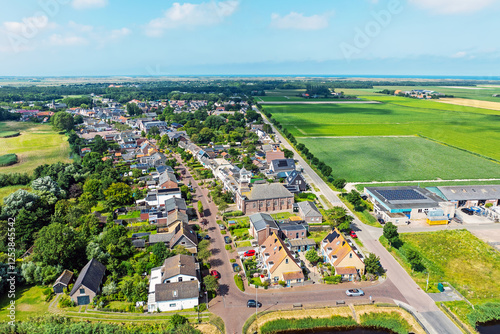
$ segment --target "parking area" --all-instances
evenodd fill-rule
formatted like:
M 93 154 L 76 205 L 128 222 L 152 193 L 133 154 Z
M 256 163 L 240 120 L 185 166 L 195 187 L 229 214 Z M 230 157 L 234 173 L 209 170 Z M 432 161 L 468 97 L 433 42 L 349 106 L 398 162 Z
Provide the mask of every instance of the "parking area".
M 500 229 L 498 228 L 492 228 L 490 229 L 482 229 L 470 230 L 470 232 L 477 236 L 479 238 L 491 245 L 493 247 L 500 251 Z

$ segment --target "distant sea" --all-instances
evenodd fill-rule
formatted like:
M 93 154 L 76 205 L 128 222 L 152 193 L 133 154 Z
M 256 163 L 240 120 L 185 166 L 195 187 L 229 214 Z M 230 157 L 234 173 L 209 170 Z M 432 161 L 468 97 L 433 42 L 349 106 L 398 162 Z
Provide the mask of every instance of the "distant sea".
M 376 78 L 399 79 L 421 79 L 444 80 L 480 80 L 482 81 L 487 80 L 500 81 L 500 76 L 455 76 L 433 75 L 361 75 L 363 74 L 357 75 L 303 75 L 299 74 L 293 75 L 263 75 L 220 75 L 220 77 L 300 77 L 313 78 L 317 77 L 326 78 L 336 78 L 340 79 L 345 78 Z M 206 75 L 199 75 L 202 76 L 208 76 Z M 184 77 L 190 77 L 189 75 Z

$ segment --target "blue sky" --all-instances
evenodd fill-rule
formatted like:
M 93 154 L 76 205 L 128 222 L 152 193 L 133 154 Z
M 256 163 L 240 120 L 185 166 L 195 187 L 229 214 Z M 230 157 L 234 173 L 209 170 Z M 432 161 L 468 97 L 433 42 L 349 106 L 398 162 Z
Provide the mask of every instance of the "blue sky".
M 161 75 L 292 75 L 296 74 L 349 75 L 434 75 L 457 76 L 500 76 L 500 0 L 272 0 L 174 1 L 146 0 L 140 1 L 118 0 L 0 0 L 0 76 Z

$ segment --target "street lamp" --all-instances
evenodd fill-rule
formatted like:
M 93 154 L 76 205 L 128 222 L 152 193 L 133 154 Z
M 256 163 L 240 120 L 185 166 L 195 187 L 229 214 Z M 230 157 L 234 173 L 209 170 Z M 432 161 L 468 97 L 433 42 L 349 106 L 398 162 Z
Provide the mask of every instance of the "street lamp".
M 205 291 L 206 301 L 207 311 L 209 307 L 208 298 L 208 293 L 209 292 Z

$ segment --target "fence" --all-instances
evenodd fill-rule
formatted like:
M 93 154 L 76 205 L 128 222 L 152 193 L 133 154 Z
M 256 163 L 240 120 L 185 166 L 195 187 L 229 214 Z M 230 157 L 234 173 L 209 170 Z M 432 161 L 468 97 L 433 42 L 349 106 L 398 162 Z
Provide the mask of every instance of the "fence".
M 404 305 L 406 304 L 401 303 L 397 303 L 398 306 L 410 313 L 417 322 L 425 332 L 426 334 L 430 334 L 430 333 L 424 325 L 420 320 L 416 314 L 409 308 Z
M 440 303 L 440 305 L 447 315 L 451 318 L 452 318 L 455 323 L 460 326 L 460 328 L 468 334 L 473 334 L 455 315 L 447 306 L 442 303 Z

